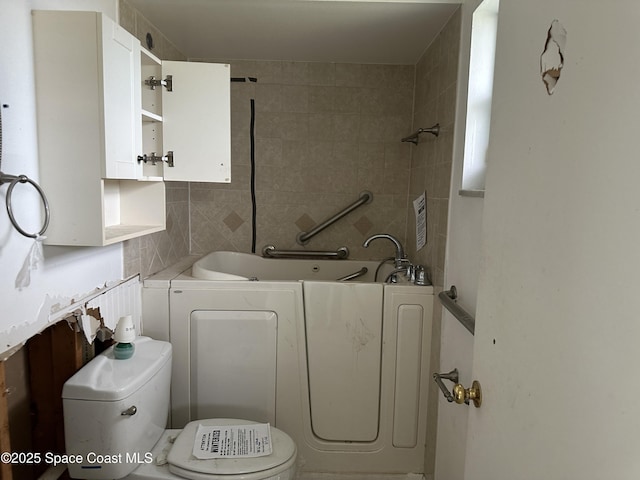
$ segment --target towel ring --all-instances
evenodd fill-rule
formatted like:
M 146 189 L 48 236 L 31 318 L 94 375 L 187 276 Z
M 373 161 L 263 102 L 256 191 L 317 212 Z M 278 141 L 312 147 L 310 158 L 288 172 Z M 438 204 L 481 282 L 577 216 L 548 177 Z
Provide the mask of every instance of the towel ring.
M 3 174 L 0 171 L 0 185 L 7 182 L 10 182 L 6 196 L 6 208 L 11 222 L 18 232 L 24 236 L 30 238 L 37 238 L 43 235 L 48 227 L 50 216 L 49 204 L 45 194 L 41 187 L 34 181 L 24 175 L 17 175 L 19 176 Z M 42 200 L 45 212 L 45 217 L 43 225 L 41 229 L 38 233 L 29 233 L 22 229 L 15 218 L 12 206 L 12 194 L 14 187 L 19 183 L 29 183 L 37 190 Z

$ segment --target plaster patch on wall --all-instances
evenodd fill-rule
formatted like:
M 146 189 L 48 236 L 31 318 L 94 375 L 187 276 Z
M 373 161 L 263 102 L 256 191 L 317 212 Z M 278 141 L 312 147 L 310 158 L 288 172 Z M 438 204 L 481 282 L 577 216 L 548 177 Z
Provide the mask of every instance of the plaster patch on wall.
M 566 44 L 567 31 L 558 20 L 553 20 L 547 34 L 544 50 L 540 57 L 541 75 L 549 95 L 552 95 L 559 79 L 564 62 L 564 52 Z

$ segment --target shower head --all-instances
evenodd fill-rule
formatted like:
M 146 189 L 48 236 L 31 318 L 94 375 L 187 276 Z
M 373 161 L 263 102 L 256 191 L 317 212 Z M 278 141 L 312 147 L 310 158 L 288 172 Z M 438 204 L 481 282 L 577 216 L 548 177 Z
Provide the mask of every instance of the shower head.
M 415 133 L 409 136 L 402 138 L 401 142 L 410 142 L 416 145 L 418 144 L 418 132 Z

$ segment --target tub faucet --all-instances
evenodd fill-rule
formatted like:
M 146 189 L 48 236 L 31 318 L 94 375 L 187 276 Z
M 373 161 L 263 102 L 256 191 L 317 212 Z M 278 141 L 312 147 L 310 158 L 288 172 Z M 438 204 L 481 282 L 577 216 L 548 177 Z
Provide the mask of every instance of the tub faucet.
M 365 240 L 363 244 L 363 247 L 367 248 L 372 240 L 383 238 L 381 239 L 387 239 L 394 243 L 396 249 L 395 258 L 395 268 L 398 269 L 407 268 L 410 264 L 409 260 L 405 256 L 404 250 L 399 240 L 395 237 L 389 234 L 375 234 Z

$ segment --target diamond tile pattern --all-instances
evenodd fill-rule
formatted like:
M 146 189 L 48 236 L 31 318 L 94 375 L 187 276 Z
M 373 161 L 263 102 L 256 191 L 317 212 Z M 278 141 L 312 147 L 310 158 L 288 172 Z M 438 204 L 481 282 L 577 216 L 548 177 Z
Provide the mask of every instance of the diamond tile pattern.
M 295 225 L 299 228 L 301 232 L 307 232 L 312 229 L 316 226 L 316 222 L 310 217 L 306 213 L 296 220 Z
M 388 256 L 388 246 L 383 242 L 374 242 L 368 250 L 361 247 L 364 239 L 373 233 L 390 233 L 400 239 L 412 260 L 427 265 L 437 286 L 443 281 L 446 223 L 451 168 L 460 14 L 452 19 L 416 65 L 382 65 L 260 61 L 211 60 L 231 63 L 231 76 L 257 76 L 258 83 L 231 83 L 232 184 L 167 183 L 167 231 L 128 241 L 124 245 L 125 274 L 141 273 L 145 277 L 171 264 L 186 254 L 202 254 L 219 249 L 249 252 L 251 248 L 252 226 L 250 148 L 249 135 L 251 98 L 255 100 L 257 237 L 257 250 L 268 243 L 284 249 L 300 248 L 295 239 L 300 231 L 308 231 L 356 200 L 362 190 L 370 190 L 374 196 L 373 202 L 358 208 L 311 239 L 307 247 L 320 250 L 334 250 L 343 244 L 350 249 L 352 258 L 376 259 Z M 146 31 L 153 31 L 157 47 L 154 53 L 164 59 L 184 60 L 184 56 L 152 25 L 124 0 L 120 0 L 121 24 L 144 42 Z M 412 200 L 423 191 L 427 192 L 428 226 L 427 246 L 416 253 Z M 441 124 L 443 133 L 437 139 L 428 138 L 416 146 L 398 141 L 417 128 L 437 123 Z
M 245 221 L 233 210 L 230 214 L 225 217 L 223 221 L 226 226 L 234 233 Z
M 373 223 L 369 220 L 367 216 L 361 216 L 357 221 L 353 223 L 353 226 L 363 235 L 364 235 L 368 234 L 373 226 Z

